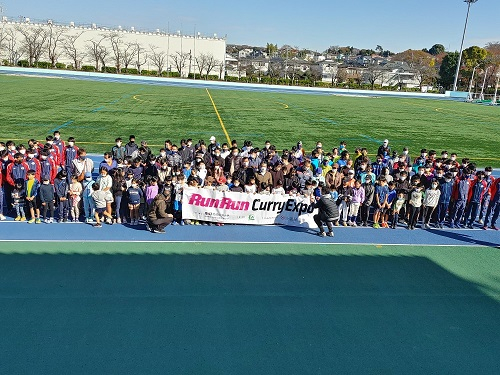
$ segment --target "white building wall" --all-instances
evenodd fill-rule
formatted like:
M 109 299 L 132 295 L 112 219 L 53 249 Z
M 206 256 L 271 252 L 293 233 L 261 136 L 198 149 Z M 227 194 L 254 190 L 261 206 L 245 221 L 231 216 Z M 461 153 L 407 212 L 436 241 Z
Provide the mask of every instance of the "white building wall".
M 91 40 L 100 41 L 104 35 L 117 32 L 120 36 L 124 43 L 138 43 L 144 48 L 146 53 L 150 50 L 150 46 L 154 46 L 158 47 L 157 51 L 164 51 L 167 55 L 167 62 L 164 70 L 171 68 L 172 71 L 176 71 L 175 65 L 171 57 L 178 52 L 183 53 L 192 53 L 192 61 L 191 72 L 194 72 L 195 58 L 202 54 L 211 55 L 217 60 L 225 63 L 226 45 L 226 40 L 222 38 L 211 38 L 199 36 L 198 37 L 175 34 L 144 32 L 125 30 L 112 30 L 78 26 L 72 27 L 69 25 L 52 25 L 54 30 L 64 30 L 64 34 L 75 36 L 81 34 L 74 45 L 83 52 L 86 50 L 86 46 Z M 7 21 L 0 24 L 4 32 L 10 28 L 16 32 L 19 48 L 24 37 L 15 29 L 19 27 L 36 29 L 41 28 L 49 32 L 49 25 L 45 24 L 10 22 Z M 67 56 L 61 52 L 58 62 L 66 64 L 72 64 L 72 60 Z M 105 42 L 110 51 L 107 60 L 107 66 L 114 66 L 112 59 L 113 54 L 109 42 Z M 91 57 L 86 56 L 81 60 L 81 65 L 96 65 Z M 152 62 L 148 61 L 141 69 L 156 70 Z M 3 47 L 0 51 L 2 60 L 6 58 L 7 51 Z M 182 73 L 183 76 L 187 76 L 189 68 L 189 60 Z M 219 75 L 219 69 L 215 68 L 210 74 Z M 48 61 L 47 53 L 39 61 Z M 27 59 L 26 53 L 19 59 Z M 197 69 L 195 73 L 199 73 Z

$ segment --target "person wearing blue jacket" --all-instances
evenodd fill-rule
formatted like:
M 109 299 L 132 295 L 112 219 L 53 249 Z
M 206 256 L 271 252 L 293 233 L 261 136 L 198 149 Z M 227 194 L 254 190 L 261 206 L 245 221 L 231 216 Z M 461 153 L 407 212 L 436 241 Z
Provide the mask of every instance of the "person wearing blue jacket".
M 50 180 L 47 178 L 45 178 L 41 186 L 40 185 L 39 193 L 41 204 L 43 208 L 43 215 L 45 223 L 53 223 L 54 211 L 55 197 L 54 186 L 50 184 Z M 47 214 L 50 209 L 50 215 Z
M 437 211 L 437 220 L 436 227 L 443 229 L 445 220 L 447 214 L 451 199 L 453 186 L 453 175 L 448 171 L 443 178 L 438 179 L 439 186 L 441 193 L 439 200 Z M 451 222 L 451 216 L 450 219 Z
M 67 174 L 65 170 L 61 170 L 57 175 L 54 181 L 55 196 L 56 196 L 58 204 L 58 222 L 67 222 L 70 209 L 70 202 L 68 198 L 69 189 L 69 185 L 67 181 Z

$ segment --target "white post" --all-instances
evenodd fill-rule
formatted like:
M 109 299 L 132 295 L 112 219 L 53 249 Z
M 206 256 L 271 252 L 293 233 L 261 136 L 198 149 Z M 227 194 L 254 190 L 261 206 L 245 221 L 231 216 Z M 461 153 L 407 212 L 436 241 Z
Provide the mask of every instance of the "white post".
M 476 66 L 474 66 L 470 82 L 469 81 L 468 97 L 467 101 L 471 101 L 473 100 L 471 90 L 472 90 L 472 86 L 474 78 L 475 71 L 478 66 L 477 64 Z
M 493 99 L 491 103 L 491 105 L 497 105 L 496 100 L 497 102 L 497 95 L 498 89 L 500 78 L 500 72 L 499 70 L 496 74 L 497 79 L 496 82 L 495 91 Z
M 484 100 L 484 88 L 486 81 L 487 74 L 490 67 L 487 67 L 485 71 L 484 76 L 483 82 L 480 95 L 480 100 Z

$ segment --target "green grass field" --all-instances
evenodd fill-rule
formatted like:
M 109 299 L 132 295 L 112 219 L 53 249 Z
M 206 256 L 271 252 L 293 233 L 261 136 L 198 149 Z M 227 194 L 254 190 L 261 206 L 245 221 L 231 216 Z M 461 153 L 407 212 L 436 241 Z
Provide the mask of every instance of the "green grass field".
M 482 166 L 489 165 L 500 166 L 498 147 L 500 140 L 500 108 L 456 102 L 419 99 L 345 97 L 210 89 L 210 94 L 231 139 L 237 139 L 242 146 L 243 140 L 252 140 L 254 145 L 261 147 L 267 138 L 280 149 L 289 148 L 301 139 L 307 150 L 312 149 L 317 140 L 321 140 L 327 149 L 337 146 L 340 140 L 347 140 L 349 149 L 364 145 L 373 155 L 383 138 L 390 138 L 392 148 L 399 150 L 408 145 L 413 156 L 422 148 L 459 152 L 459 157 L 469 157 Z M 160 146 L 166 138 L 179 142 L 180 138 L 207 139 L 212 135 L 225 142 L 226 138 L 206 89 L 55 79 L 33 78 L 0 75 L 0 86 L 2 91 L 0 137 L 4 141 L 11 139 L 21 143 L 32 137 L 41 139 L 56 129 L 60 130 L 64 139 L 72 135 L 91 152 L 102 152 L 109 149 L 115 137 L 135 134 L 139 140 L 146 139 L 150 145 Z

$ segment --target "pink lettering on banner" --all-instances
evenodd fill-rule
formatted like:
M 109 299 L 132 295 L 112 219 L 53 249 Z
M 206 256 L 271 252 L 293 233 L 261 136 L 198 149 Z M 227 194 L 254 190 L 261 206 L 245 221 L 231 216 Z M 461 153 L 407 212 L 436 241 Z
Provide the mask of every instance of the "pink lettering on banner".
M 201 207 L 207 207 L 218 208 L 222 209 L 239 211 L 240 210 L 248 210 L 250 206 L 250 203 L 245 201 L 234 201 L 231 199 L 226 197 L 221 199 L 208 198 L 203 198 L 203 196 L 199 194 L 192 194 L 189 200 L 188 204 Z

